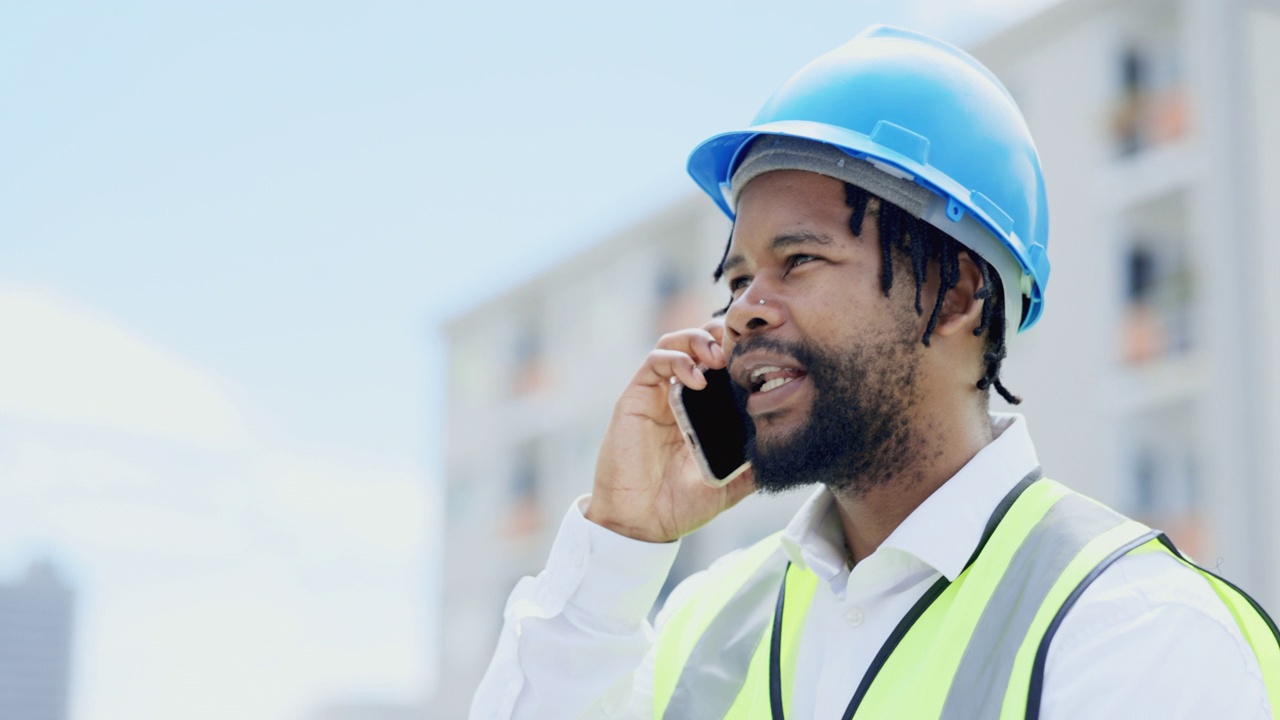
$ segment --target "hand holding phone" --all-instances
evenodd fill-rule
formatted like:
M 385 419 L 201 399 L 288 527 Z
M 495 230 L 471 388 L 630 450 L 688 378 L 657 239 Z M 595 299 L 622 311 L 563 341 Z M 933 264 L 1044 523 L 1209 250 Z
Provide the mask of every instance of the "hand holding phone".
M 731 378 L 726 370 L 700 368 L 707 381 L 706 387 L 700 390 L 688 388 L 673 377 L 669 400 L 674 415 L 687 447 L 698 465 L 705 483 L 714 488 L 722 487 L 736 478 L 751 466 L 744 456 L 748 433 L 747 424 L 752 421 L 742 412 L 734 398 Z
M 686 448 L 687 438 L 670 403 L 673 377 L 689 388 L 690 403 L 680 402 L 690 423 L 690 409 L 698 404 L 694 398 L 707 383 L 707 375 L 726 366 L 723 344 L 725 332 L 723 322 L 718 320 L 699 328 L 692 328 L 665 334 L 648 354 L 617 400 L 597 457 L 592 495 L 583 510 L 586 519 L 628 537 L 648 542 L 669 542 L 689 534 L 755 491 L 749 469 L 717 479 L 711 486 L 694 455 Z M 717 404 L 723 410 L 729 403 Z

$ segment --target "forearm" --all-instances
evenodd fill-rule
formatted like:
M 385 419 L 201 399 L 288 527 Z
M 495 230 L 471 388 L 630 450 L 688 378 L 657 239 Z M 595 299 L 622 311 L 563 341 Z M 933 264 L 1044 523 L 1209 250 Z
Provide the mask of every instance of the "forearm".
M 679 543 L 658 544 L 644 543 L 622 537 L 586 520 L 576 502 L 562 523 L 545 570 L 535 578 L 523 578 L 508 600 L 497 650 L 475 696 L 470 715 L 473 720 L 508 718 L 602 718 L 629 717 L 632 708 L 643 707 L 652 681 L 645 659 L 652 645 L 653 631 L 646 619 L 673 562 Z

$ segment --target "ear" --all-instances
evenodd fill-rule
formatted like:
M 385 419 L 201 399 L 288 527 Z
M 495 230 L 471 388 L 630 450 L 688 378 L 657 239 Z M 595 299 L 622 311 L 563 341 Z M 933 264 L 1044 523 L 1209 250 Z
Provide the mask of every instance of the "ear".
M 959 255 L 959 279 L 955 287 L 948 291 L 943 301 L 934 333 L 939 336 L 946 337 L 962 333 L 969 335 L 980 325 L 984 300 L 978 296 L 983 287 L 982 272 L 967 252 L 961 251 Z

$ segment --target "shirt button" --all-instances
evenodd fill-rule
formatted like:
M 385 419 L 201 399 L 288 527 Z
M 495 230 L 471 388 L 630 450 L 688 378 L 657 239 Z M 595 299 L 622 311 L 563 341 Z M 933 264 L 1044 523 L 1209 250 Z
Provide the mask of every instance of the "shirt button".
M 864 612 L 859 608 L 854 607 L 847 611 L 845 615 L 846 619 L 850 626 L 855 628 L 860 626 L 864 620 Z

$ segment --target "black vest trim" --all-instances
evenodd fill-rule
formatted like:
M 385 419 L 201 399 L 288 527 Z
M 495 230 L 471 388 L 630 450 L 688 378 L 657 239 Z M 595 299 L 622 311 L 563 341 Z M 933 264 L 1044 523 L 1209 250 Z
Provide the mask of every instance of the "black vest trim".
M 1023 492 L 1035 482 L 1040 480 L 1043 476 L 1041 467 L 1036 467 L 1011 489 L 995 508 L 986 526 L 979 542 L 974 552 L 965 565 L 965 569 L 971 566 L 977 559 L 1002 520 Z
M 792 565 L 788 562 L 783 574 L 783 578 L 777 597 L 772 629 L 770 653 L 770 698 L 771 712 L 773 720 L 785 720 L 785 714 L 782 695 L 781 682 L 781 650 L 782 624 L 787 576 Z
M 851 720 L 858 709 L 862 701 L 879 672 L 888 660 L 892 652 L 915 623 L 951 583 L 944 575 L 929 588 L 897 625 L 873 660 L 843 715 L 841 720 Z

